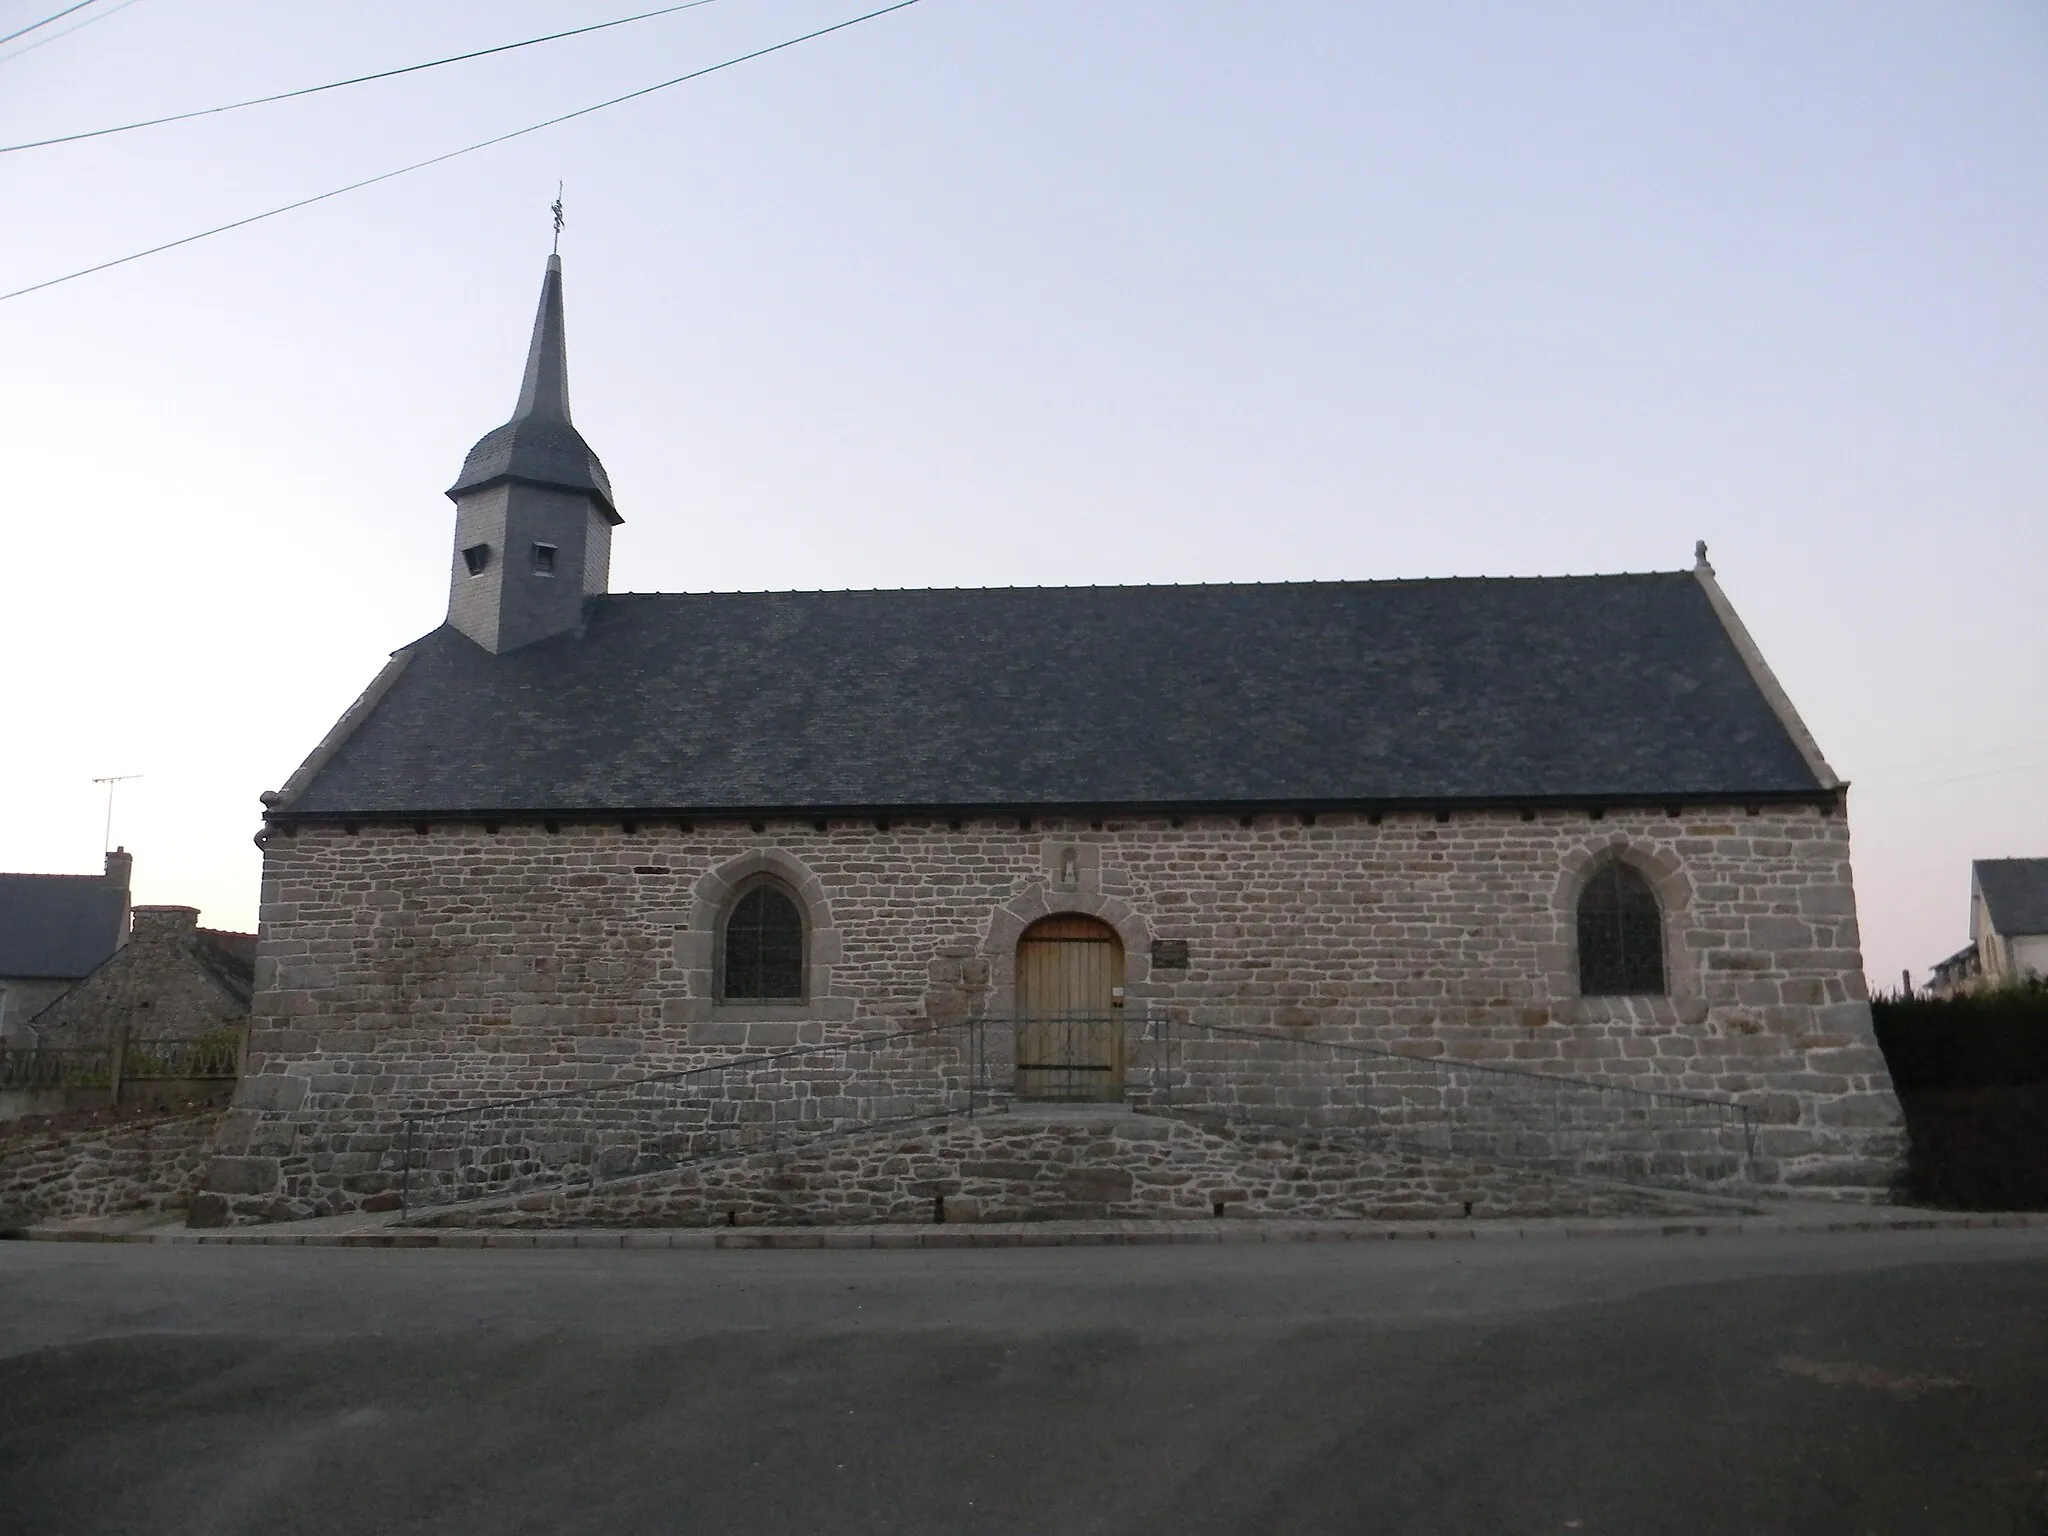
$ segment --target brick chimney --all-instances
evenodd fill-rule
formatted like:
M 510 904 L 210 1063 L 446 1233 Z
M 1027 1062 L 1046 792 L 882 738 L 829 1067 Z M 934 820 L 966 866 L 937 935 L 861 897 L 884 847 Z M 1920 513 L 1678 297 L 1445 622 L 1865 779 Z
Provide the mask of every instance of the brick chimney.
M 199 909 L 185 906 L 156 905 L 132 908 L 131 942 L 177 942 L 192 935 L 196 929 Z
M 122 907 L 114 946 L 119 949 L 128 942 L 131 930 L 131 917 L 130 896 L 133 856 L 122 847 L 105 853 L 105 882 L 122 893 Z

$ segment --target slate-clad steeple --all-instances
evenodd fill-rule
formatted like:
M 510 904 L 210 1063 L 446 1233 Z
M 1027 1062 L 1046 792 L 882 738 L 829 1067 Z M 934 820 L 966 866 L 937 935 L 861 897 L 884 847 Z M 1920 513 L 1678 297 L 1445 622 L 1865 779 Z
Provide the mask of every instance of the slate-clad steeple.
M 548 262 L 517 405 L 511 420 L 486 435 L 472 448 L 449 495 L 458 508 L 448 623 L 495 654 L 580 626 L 583 598 L 607 590 L 610 529 L 620 522 L 604 467 L 570 421 L 561 259 L 555 254 Z
M 514 413 L 514 420 L 537 415 L 566 422 L 571 419 L 569 400 L 560 257 L 551 253 L 545 275 L 541 299 L 537 312 L 520 394 Z

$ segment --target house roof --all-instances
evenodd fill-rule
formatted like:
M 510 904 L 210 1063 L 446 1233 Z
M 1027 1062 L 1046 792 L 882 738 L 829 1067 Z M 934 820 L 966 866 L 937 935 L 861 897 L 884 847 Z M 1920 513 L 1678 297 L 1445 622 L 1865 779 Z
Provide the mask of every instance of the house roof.
M 0 874 L 0 977 L 70 979 L 83 977 L 112 955 L 121 942 L 127 907 L 127 890 L 100 876 L 33 874 Z
M 1979 959 L 1977 945 L 1973 943 L 1965 946 L 1949 956 L 1935 963 L 1930 969 L 1938 977 L 1961 971 L 1976 969 Z
M 257 940 L 257 935 L 225 931 L 196 929 L 193 952 L 219 984 L 242 1004 L 247 1005 L 252 998 Z
M 271 808 L 273 820 L 464 812 L 805 811 L 1054 806 L 1147 806 L 1806 797 L 1826 792 L 1694 573 L 1613 576 L 1164 587 L 604 596 L 589 600 L 584 629 L 494 656 L 446 626 L 410 646 Z
M 1978 860 L 1973 863 L 1973 878 L 1984 899 L 1994 931 L 2004 936 L 2048 933 L 2048 858 L 2017 859 Z

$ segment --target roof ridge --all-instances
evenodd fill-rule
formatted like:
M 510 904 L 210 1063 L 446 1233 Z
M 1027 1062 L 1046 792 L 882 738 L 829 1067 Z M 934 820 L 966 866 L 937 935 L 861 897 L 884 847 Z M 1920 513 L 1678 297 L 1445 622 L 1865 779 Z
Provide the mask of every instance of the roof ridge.
M 1623 581 L 1692 578 L 1692 570 L 1678 571 L 1596 572 L 1537 575 L 1468 575 L 1289 580 L 1266 582 L 1244 581 L 1009 585 L 815 588 L 739 588 L 668 592 L 611 592 L 593 595 L 592 600 L 727 597 L 868 596 L 955 595 L 1025 592 L 1059 593 L 1098 592 L 1265 591 L 1291 589 L 1383 588 L 1397 586 Z

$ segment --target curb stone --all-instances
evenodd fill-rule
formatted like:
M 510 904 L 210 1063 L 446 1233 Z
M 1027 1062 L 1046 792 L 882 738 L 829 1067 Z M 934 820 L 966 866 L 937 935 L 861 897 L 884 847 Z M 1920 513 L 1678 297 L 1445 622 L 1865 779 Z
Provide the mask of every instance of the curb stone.
M 165 1225 L 134 1229 L 111 1222 L 30 1225 L 0 1235 L 33 1241 L 201 1245 L 438 1249 L 647 1249 L 728 1250 L 971 1249 L 1037 1247 L 1339 1243 L 1383 1241 L 1541 1241 L 2048 1228 L 2048 1212 L 1972 1213 L 1872 1209 L 1851 1214 L 1821 1213 L 1762 1217 L 1618 1218 L 1587 1220 L 1389 1222 L 1249 1220 L 1201 1221 L 1118 1221 L 818 1227 L 569 1229 L 407 1228 L 390 1218 L 327 1218 L 250 1228 L 195 1230 Z

